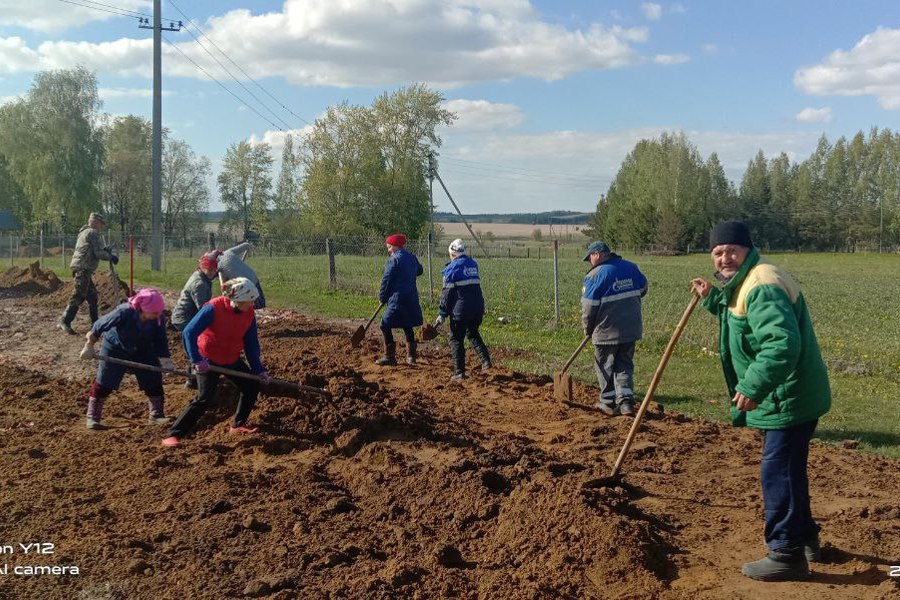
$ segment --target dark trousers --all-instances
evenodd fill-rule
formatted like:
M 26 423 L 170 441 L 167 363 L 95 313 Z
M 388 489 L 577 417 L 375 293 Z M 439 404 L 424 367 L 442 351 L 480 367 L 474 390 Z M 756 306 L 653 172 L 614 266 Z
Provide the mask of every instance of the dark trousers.
M 103 397 L 107 396 L 113 391 L 118 390 L 126 372 L 133 372 L 139 387 L 147 396 L 160 397 L 164 395 L 162 374 L 144 369 L 132 368 L 100 359 L 95 379 L 96 383 L 101 386 Z M 150 365 L 159 368 L 159 358 L 149 353 L 130 354 L 122 349 L 110 345 L 104 340 L 101 345 L 99 355 L 112 357 Z
M 95 286 L 92 280 L 92 272 L 84 269 L 77 269 L 73 271 L 73 291 L 66 309 L 63 316 L 63 321 L 70 325 L 74 319 L 81 304 L 86 300 L 88 301 L 90 319 L 93 324 L 99 317 L 98 302 L 98 294 Z
M 382 324 L 380 327 L 384 337 L 386 347 L 394 347 L 395 341 L 393 336 L 392 329 Z M 412 327 L 402 328 L 409 348 L 415 348 L 416 344 L 415 333 Z
M 765 517 L 765 541 L 771 551 L 792 556 L 802 555 L 804 542 L 815 537 L 819 529 L 811 514 L 807 467 L 810 441 L 818 421 L 813 421 L 785 429 L 775 430 L 763 430 L 763 449 L 761 465 L 761 478 Z
M 167 436 L 183 437 L 192 430 L 209 405 L 214 401 L 219 380 L 221 376 L 227 377 L 240 390 L 240 396 L 233 422 L 235 428 L 247 422 L 248 418 L 256 403 L 260 387 L 259 382 L 253 380 L 221 374 L 216 372 L 208 371 L 196 375 L 198 386 L 198 395 L 183 411 L 170 428 Z M 239 360 L 235 363 L 230 365 L 219 365 L 233 370 L 250 373 L 250 369 L 243 360 Z
M 256 282 L 256 286 L 259 293 L 259 296 L 254 303 L 254 309 L 262 309 L 266 307 L 266 300 L 264 296 L 262 287 L 260 282 Z
M 622 344 L 594 345 L 595 353 L 595 368 L 600 389 L 600 403 L 610 407 L 620 406 L 624 403 L 633 403 L 633 379 L 635 342 Z
M 464 339 L 467 338 L 477 353 L 482 363 L 490 362 L 490 354 L 480 334 L 479 329 L 482 320 L 458 320 L 451 318 L 449 325 L 450 332 L 449 336 L 450 348 L 454 364 L 454 373 L 465 374 L 465 350 Z

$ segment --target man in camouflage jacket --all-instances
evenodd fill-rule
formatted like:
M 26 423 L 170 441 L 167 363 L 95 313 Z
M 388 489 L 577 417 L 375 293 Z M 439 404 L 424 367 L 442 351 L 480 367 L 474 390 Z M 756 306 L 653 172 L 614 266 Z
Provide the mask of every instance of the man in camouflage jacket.
M 68 334 L 74 335 L 75 331 L 71 327 L 80 305 L 87 299 L 91 323 L 97 321 L 99 315 L 97 290 L 92 280 L 93 273 L 97 268 L 101 260 L 109 260 L 114 264 L 118 263 L 118 257 L 112 253 L 108 246 L 104 246 L 100 235 L 104 222 L 103 216 L 98 213 L 91 213 L 87 225 L 83 226 L 79 233 L 70 266 L 72 270 L 74 287 L 68 306 L 58 322 L 57 327 Z

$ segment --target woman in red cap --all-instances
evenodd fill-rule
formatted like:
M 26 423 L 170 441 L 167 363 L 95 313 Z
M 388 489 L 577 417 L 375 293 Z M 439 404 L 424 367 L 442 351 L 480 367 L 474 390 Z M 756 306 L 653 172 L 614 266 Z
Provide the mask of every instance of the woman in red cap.
M 192 274 L 184 285 L 179 298 L 171 313 L 171 326 L 181 333 L 187 325 L 206 303 L 212 299 L 212 285 L 218 274 L 218 258 L 223 253 L 217 249 L 204 254 L 200 257 L 197 269 Z M 184 384 L 189 389 L 197 389 L 196 377 L 191 375 Z
M 385 356 L 376 361 L 378 365 L 387 366 L 396 365 L 396 347 L 392 332 L 395 327 L 403 329 L 407 342 L 407 364 L 414 365 L 416 360 L 416 340 L 413 328 L 423 325 L 423 317 L 416 285 L 416 278 L 423 274 L 423 268 L 414 254 L 405 249 L 406 237 L 402 234 L 393 234 L 386 239 L 386 244 L 390 257 L 386 263 L 379 293 L 379 300 L 387 306 L 380 325 L 385 341 Z

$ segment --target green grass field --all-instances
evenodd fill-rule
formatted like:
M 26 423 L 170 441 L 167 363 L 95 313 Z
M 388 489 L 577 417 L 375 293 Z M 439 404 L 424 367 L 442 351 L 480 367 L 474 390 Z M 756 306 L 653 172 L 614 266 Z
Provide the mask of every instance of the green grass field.
M 861 449 L 900 458 L 900 420 L 896 415 L 896 399 L 900 394 L 900 315 L 896 306 L 900 290 L 900 255 L 779 254 L 766 257 L 789 270 L 803 288 L 830 371 L 835 404 L 820 424 L 817 436 L 825 441 L 859 440 Z M 488 311 L 483 332 L 489 346 L 521 350 L 504 364 L 517 369 L 548 375 L 563 362 L 580 341 L 579 295 L 586 264 L 580 261 L 573 246 L 560 262 L 561 326 L 554 326 L 553 260 L 492 258 L 480 261 Z M 269 304 L 329 317 L 367 318 L 374 308 L 384 257 L 336 256 L 338 289 L 329 290 L 327 259 L 323 256 L 279 257 L 249 257 L 263 284 Z M 711 315 L 699 308 L 692 318 L 657 392 L 658 400 L 680 413 L 722 421 L 727 418 L 728 400 L 717 356 L 716 325 Z M 689 300 L 688 281 L 694 276 L 711 274 L 712 264 L 706 254 L 681 257 L 628 257 L 637 262 L 650 279 L 650 292 L 644 302 L 645 337 L 636 354 L 636 385 L 639 393 L 648 383 L 672 331 Z M 194 258 L 169 256 L 163 272 L 151 272 L 146 256 L 136 260 L 135 282 L 178 290 L 196 264 Z M 578 359 L 573 372 L 578 379 L 592 382 L 594 377 L 588 352 Z M 436 305 L 428 302 L 428 272 L 418 281 L 427 321 L 436 317 Z M 45 259 L 46 265 L 62 275 L 68 275 L 59 257 Z M 441 260 L 433 265 L 435 295 L 439 292 Z M 127 255 L 118 268 L 124 280 L 128 277 Z M 497 323 L 500 316 L 508 317 L 509 324 Z

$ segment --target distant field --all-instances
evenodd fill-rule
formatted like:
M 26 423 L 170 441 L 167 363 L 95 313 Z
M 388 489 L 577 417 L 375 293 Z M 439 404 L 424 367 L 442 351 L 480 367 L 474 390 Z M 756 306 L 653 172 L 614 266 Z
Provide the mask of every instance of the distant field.
M 767 257 L 788 269 L 799 282 L 808 301 L 823 352 L 829 365 L 835 401 L 833 410 L 822 422 L 819 437 L 832 441 L 859 439 L 864 448 L 900 457 L 900 421 L 896 417 L 896 398 L 900 396 L 900 327 L 896 300 L 900 295 L 900 255 L 784 254 Z M 489 344 L 518 351 L 505 361 L 509 367 L 548 374 L 561 364 L 580 340 L 579 299 L 585 264 L 578 258 L 580 251 L 575 244 L 566 248 L 560 261 L 561 327 L 554 327 L 552 261 L 545 252 L 540 259 L 497 258 L 481 260 L 488 313 L 483 333 Z M 327 261 L 324 256 L 283 257 L 251 256 L 249 260 L 263 281 L 267 297 L 273 305 L 297 308 L 320 316 L 366 318 L 373 310 L 384 258 L 337 255 L 338 290 L 328 289 Z M 716 349 L 716 327 L 711 315 L 699 308 L 687 329 L 659 389 L 659 399 L 681 412 L 721 420 L 725 418 L 727 402 Z M 711 274 L 711 262 L 706 254 L 676 257 L 632 256 L 649 278 L 651 288 L 644 305 L 645 336 L 636 355 L 638 388 L 646 386 L 668 338 L 689 299 L 688 282 L 694 276 Z M 135 278 L 141 283 L 179 289 L 194 267 L 196 259 L 167 256 L 165 273 L 150 272 L 147 257 L 137 259 Z M 418 281 L 427 320 L 436 317 L 436 307 L 428 301 L 428 273 Z M 592 364 L 586 354 L 577 361 L 573 374 L 585 381 L 593 380 Z M 443 255 L 433 263 L 434 291 L 439 289 Z M 58 258 L 46 264 L 65 276 Z M 500 315 L 509 318 L 506 326 L 496 322 Z M 127 259 L 119 270 L 127 277 Z
M 575 241 L 582 239 L 588 240 L 581 232 L 582 225 L 553 225 L 551 230 L 551 225 L 537 225 L 498 223 L 472 223 L 472 227 L 479 236 L 489 232 L 498 240 L 515 239 L 533 239 L 534 230 L 540 230 L 543 240 L 549 240 L 555 237 L 562 239 L 571 239 Z M 455 238 L 471 238 L 471 236 L 463 223 L 445 223 L 439 223 L 446 237 Z

